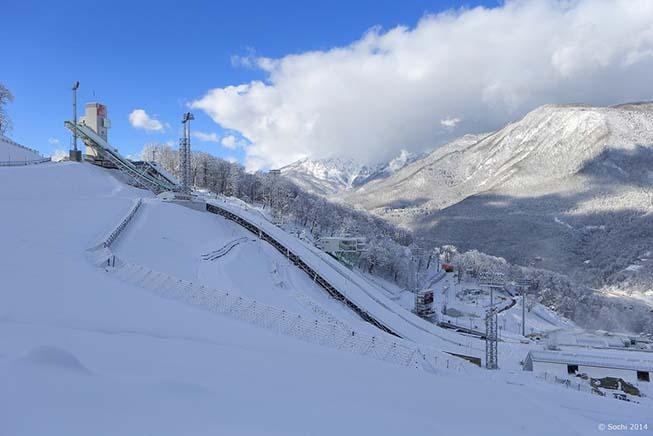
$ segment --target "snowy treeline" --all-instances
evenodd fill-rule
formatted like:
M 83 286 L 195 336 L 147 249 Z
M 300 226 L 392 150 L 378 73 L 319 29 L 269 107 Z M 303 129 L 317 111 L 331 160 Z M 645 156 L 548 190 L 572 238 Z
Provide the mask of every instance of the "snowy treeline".
M 247 173 L 240 164 L 226 161 L 203 152 L 193 152 L 191 168 L 194 186 L 221 194 L 239 198 L 251 204 L 260 206 L 279 221 L 306 230 L 312 237 L 353 235 L 368 238 L 368 249 L 358 259 L 358 266 L 367 272 L 390 280 L 407 289 L 414 289 L 429 276 L 423 272 L 436 264 L 439 256 L 446 262 L 452 262 L 470 276 L 476 278 L 485 273 L 500 273 L 509 281 L 529 277 L 535 284 L 532 292 L 535 300 L 584 327 L 591 328 L 653 333 L 653 316 L 648 306 L 623 299 L 607 297 L 574 282 L 567 276 L 546 270 L 516 266 L 499 257 L 490 256 L 474 250 L 459 254 L 454 246 L 435 247 L 427 240 L 414 238 L 412 234 L 366 212 L 338 203 L 333 203 L 322 197 L 308 193 L 287 178 L 261 172 Z M 142 159 L 154 160 L 174 174 L 179 176 L 179 162 L 176 150 L 167 145 L 147 145 L 142 152 Z
M 10 91 L 0 82 L 0 134 L 7 132 L 11 127 L 11 122 L 6 111 L 5 107 L 8 103 L 12 102 L 14 97 Z
M 368 242 L 368 250 L 358 258 L 358 266 L 368 272 L 394 281 L 402 287 L 412 289 L 416 286 L 417 270 L 423 271 L 431 265 L 432 251 L 417 244 L 410 233 L 368 213 L 357 210 L 349 206 L 331 202 L 322 197 L 308 193 L 286 178 L 262 172 L 247 173 L 240 164 L 226 161 L 203 152 L 193 152 L 191 168 L 194 186 L 225 195 L 239 198 L 249 203 L 261 206 L 280 222 L 291 223 L 298 228 L 305 229 L 314 239 L 327 236 L 343 236 L 347 235 L 365 237 Z M 177 150 L 165 145 L 152 144 L 144 147 L 141 158 L 155 161 L 174 174 L 179 176 L 179 163 Z
M 649 306 L 629 299 L 606 296 L 591 289 L 573 282 L 568 276 L 543 269 L 513 265 L 502 258 L 481 253 L 475 250 L 462 253 L 455 253 L 452 262 L 468 276 L 477 277 L 485 273 L 503 275 L 506 281 L 514 281 L 521 278 L 531 279 L 533 287 L 528 291 L 532 301 L 536 301 L 572 320 L 582 327 L 593 329 L 625 330 L 637 333 L 643 332 L 653 334 L 653 314 Z

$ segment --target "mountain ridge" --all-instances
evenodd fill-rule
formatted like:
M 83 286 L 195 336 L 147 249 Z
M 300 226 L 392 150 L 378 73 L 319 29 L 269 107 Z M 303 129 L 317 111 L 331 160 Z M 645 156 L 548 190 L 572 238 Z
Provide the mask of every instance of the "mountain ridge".
M 431 154 L 385 179 L 339 196 L 339 200 L 355 205 L 440 243 L 450 243 L 465 249 L 478 249 L 523 265 L 533 264 L 569 275 L 580 282 L 599 288 L 607 287 L 632 294 L 650 295 L 653 281 L 653 266 L 646 259 L 647 246 L 653 245 L 653 170 L 653 104 L 645 102 L 637 104 L 628 103 L 612 107 L 598 107 L 574 105 L 547 105 L 536 109 L 521 119 L 477 140 L 458 140 L 434 150 Z
M 453 244 L 464 250 L 477 249 L 522 265 L 533 265 L 567 274 L 579 282 L 593 287 L 636 296 L 653 295 L 653 265 L 646 254 L 653 242 L 653 122 L 653 103 L 647 101 L 604 107 L 577 104 L 541 106 L 495 132 L 466 135 L 435 149 L 384 177 L 371 178 L 364 183 L 324 195 L 334 200 L 364 209 L 440 244 Z
M 280 168 L 281 174 L 290 179 L 307 191 L 316 194 L 327 196 L 355 189 L 372 181 L 388 177 L 423 156 L 422 154 L 413 154 L 403 149 L 400 154 L 389 161 L 372 164 L 363 164 L 352 159 L 340 158 L 325 158 L 315 159 L 305 158 Z

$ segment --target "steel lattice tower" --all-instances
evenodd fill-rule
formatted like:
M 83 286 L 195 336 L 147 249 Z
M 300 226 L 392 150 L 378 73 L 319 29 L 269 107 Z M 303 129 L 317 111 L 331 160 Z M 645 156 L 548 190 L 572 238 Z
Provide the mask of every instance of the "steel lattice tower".
M 192 188 L 191 171 L 191 158 L 190 135 L 190 121 L 195 119 L 192 113 L 189 112 L 184 114 L 182 119 L 183 127 L 183 136 L 180 140 L 180 145 L 179 149 L 180 157 L 180 168 L 182 187 L 183 192 L 190 193 Z
M 498 311 L 494 303 L 494 290 L 505 289 L 505 277 L 500 273 L 483 273 L 480 279 L 480 286 L 488 289 L 490 297 L 490 307 L 486 314 L 485 321 L 486 325 L 486 369 L 498 369 Z
M 531 288 L 533 285 L 533 281 L 529 279 L 521 279 L 517 280 L 517 287 L 521 290 L 522 302 L 522 336 L 526 336 L 526 332 L 525 317 L 526 311 L 525 306 L 526 300 L 526 290 Z
M 486 312 L 485 324 L 486 322 L 486 369 L 498 369 L 498 314 L 494 307 Z

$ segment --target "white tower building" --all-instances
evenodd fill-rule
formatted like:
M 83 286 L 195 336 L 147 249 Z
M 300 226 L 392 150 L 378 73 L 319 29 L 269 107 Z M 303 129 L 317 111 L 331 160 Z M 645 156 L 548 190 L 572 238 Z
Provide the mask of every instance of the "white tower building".
M 111 126 L 111 122 L 107 117 L 107 109 L 105 105 L 97 102 L 94 102 L 85 104 L 85 115 L 79 119 L 79 122 L 89 127 L 101 137 L 108 142 L 108 130 Z M 95 149 L 86 146 L 86 155 L 95 158 L 97 157 Z

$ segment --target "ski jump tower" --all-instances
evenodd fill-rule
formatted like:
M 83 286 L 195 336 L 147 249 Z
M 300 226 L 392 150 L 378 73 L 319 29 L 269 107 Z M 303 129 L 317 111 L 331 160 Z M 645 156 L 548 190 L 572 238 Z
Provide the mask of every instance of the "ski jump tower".
M 96 102 L 92 102 L 85 105 L 85 115 L 79 119 L 79 123 L 86 125 L 99 135 L 104 141 L 108 143 L 108 130 L 111 126 L 111 122 L 107 117 L 107 107 L 103 104 Z M 86 148 L 86 159 L 93 161 L 104 161 L 104 159 L 97 147 L 91 146 L 87 143 Z
M 65 126 L 73 133 L 74 137 L 82 139 L 86 146 L 85 160 L 96 165 L 108 168 L 117 169 L 125 175 L 129 183 L 140 188 L 147 189 L 157 194 L 168 191 L 177 192 L 181 189 L 174 180 L 173 180 L 156 166 L 147 162 L 134 162 L 121 155 L 118 150 L 108 143 L 108 130 L 111 126 L 111 122 L 107 117 L 107 109 L 104 104 L 93 102 L 85 105 L 85 115 L 77 120 L 73 113 L 73 120 L 64 121 Z

